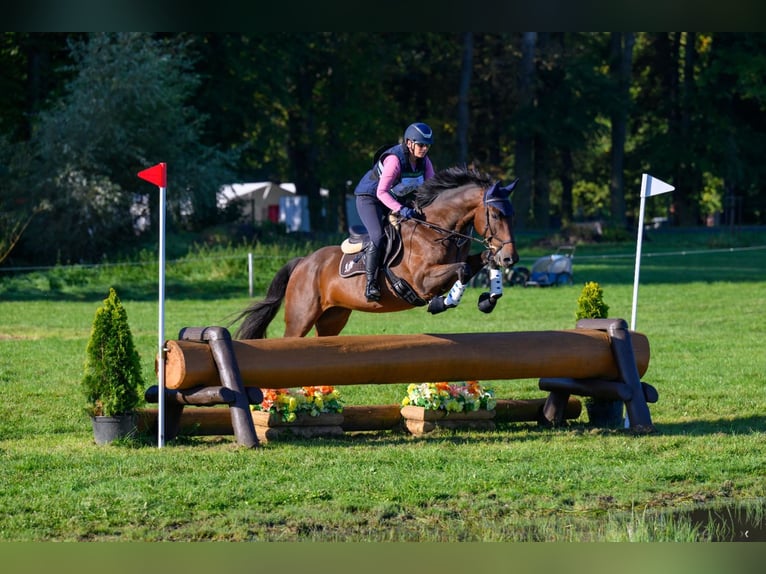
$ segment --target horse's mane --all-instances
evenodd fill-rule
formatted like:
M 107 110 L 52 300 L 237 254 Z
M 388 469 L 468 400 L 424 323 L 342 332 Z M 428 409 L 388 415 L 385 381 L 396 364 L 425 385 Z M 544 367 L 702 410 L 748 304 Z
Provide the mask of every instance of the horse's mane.
M 471 168 L 455 166 L 443 169 L 435 174 L 434 177 L 423 183 L 415 192 L 415 204 L 419 209 L 430 205 L 439 194 L 445 190 L 452 189 L 469 184 L 475 184 L 486 189 L 493 182 L 493 178 L 488 174 Z

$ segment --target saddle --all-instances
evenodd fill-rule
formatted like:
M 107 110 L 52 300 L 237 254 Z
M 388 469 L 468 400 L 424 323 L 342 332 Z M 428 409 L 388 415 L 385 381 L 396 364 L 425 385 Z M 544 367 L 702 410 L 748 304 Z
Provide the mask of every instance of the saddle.
M 382 260 L 381 265 L 393 291 L 402 299 L 414 306 L 423 306 L 427 304 L 404 279 L 400 278 L 389 268 L 395 264 L 402 255 L 403 247 L 398 223 L 395 216 L 389 215 L 390 224 L 384 228 L 384 234 L 386 238 L 386 247 Z M 366 252 L 365 248 L 370 239 L 364 227 L 354 226 L 349 231 L 349 237 L 342 242 L 341 247 L 343 253 L 339 267 L 339 273 L 341 277 L 346 278 L 356 275 L 365 273 L 366 269 L 365 262 Z
M 346 278 L 356 275 L 365 273 L 365 261 L 366 253 L 365 248 L 369 242 L 369 236 L 364 226 L 352 226 L 349 230 L 349 236 L 340 244 L 343 255 L 340 262 L 339 273 L 342 277 Z M 380 266 L 386 268 L 395 263 L 402 252 L 403 248 L 398 226 L 389 225 L 384 227 L 384 234 L 386 238 L 385 247 Z

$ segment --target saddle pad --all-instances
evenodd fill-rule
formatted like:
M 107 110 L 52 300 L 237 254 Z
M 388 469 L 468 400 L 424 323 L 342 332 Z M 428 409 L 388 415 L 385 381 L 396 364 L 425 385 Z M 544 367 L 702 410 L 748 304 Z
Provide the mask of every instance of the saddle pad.
M 340 276 L 345 278 L 365 273 L 365 259 L 362 253 L 344 253 L 341 259 L 339 267 L 339 272 Z

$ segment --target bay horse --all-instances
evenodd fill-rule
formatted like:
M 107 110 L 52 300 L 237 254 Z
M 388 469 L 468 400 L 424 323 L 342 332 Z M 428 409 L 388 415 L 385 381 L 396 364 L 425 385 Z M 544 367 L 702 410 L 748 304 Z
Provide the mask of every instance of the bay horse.
M 325 246 L 308 255 L 290 260 L 275 275 L 264 299 L 253 304 L 239 314 L 231 323 L 243 320 L 236 334 L 239 339 L 265 339 L 267 328 L 285 301 L 285 337 L 303 337 L 315 327 L 317 336 L 337 336 L 346 325 L 352 311 L 380 313 L 396 312 L 427 304 L 432 314 L 456 305 L 471 277 L 485 265 L 496 270 L 514 265 L 518 260 L 513 231 L 513 208 L 509 198 L 516 182 L 504 187 L 488 175 L 469 168 L 452 167 L 439 172 L 416 190 L 413 205 L 420 218 L 398 221 L 402 247 L 400 255 L 389 264 L 389 281 L 380 281 L 381 299 L 372 303 L 366 300 L 364 274 L 343 278 L 339 272 L 343 253 L 340 246 Z M 493 293 L 482 293 L 478 308 L 489 313 L 502 293 L 502 280 L 493 282 Z M 483 253 L 470 254 L 472 241 L 483 243 Z

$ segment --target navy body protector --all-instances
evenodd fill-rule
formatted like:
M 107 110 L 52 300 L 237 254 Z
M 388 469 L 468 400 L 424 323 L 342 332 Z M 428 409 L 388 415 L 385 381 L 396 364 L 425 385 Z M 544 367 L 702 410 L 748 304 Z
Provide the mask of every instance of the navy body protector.
M 373 159 L 373 167 L 364 175 L 355 189 L 355 195 L 375 195 L 383 166 L 383 161 L 390 155 L 394 155 L 398 158 L 400 165 L 400 179 L 389 191 L 394 198 L 401 202 L 406 202 L 407 196 L 423 183 L 425 179 L 425 159 L 418 159 L 414 170 L 406 156 L 402 144 L 397 144 L 393 146 L 385 146 L 377 151 Z

